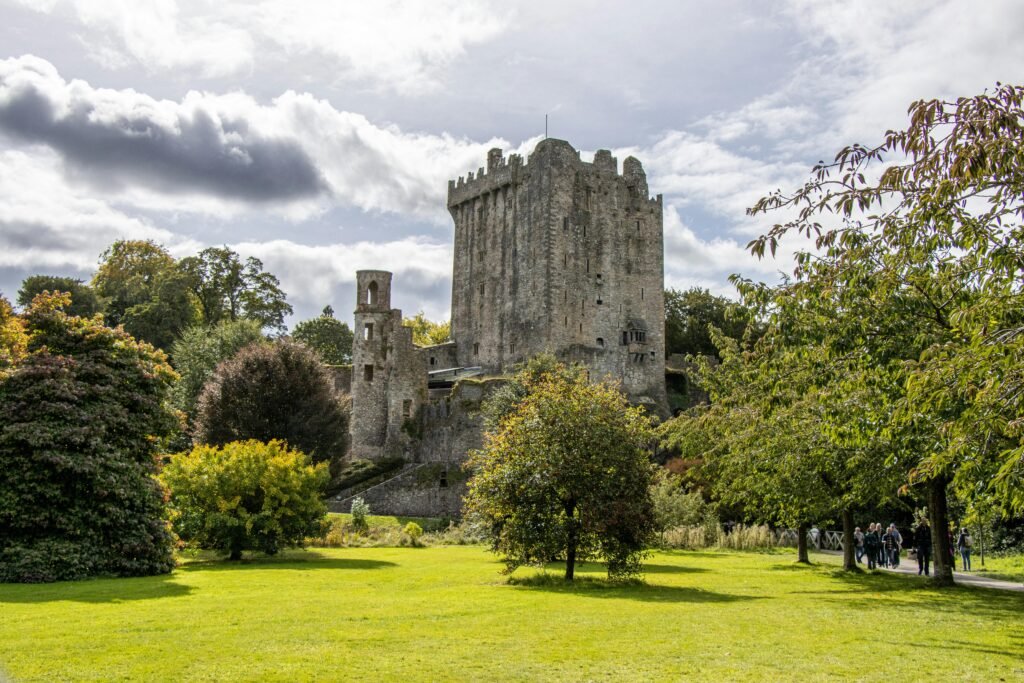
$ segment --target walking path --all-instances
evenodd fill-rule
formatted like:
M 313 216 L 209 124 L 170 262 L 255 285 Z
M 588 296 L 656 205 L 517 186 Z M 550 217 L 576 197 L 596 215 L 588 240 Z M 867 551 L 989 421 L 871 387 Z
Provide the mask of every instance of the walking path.
M 960 572 L 954 571 L 954 582 L 959 585 L 979 587 L 1020 592 L 1024 592 L 1024 584 L 991 578 L 971 572 Z M 896 569 L 880 568 L 881 571 L 885 571 L 917 576 L 918 569 L 916 560 L 907 560 L 904 556 Z M 829 555 L 842 556 L 842 551 L 821 550 L 816 552 Z M 858 566 L 866 570 L 866 563 Z M 922 579 L 927 578 L 921 575 Z
M 991 578 L 971 572 L 958 572 L 954 571 L 954 582 L 960 585 L 972 586 L 1011 591 L 1024 592 L 1024 584 Z M 911 563 L 901 558 L 901 563 L 897 568 L 883 570 L 904 574 L 917 575 L 918 569 L 916 560 Z

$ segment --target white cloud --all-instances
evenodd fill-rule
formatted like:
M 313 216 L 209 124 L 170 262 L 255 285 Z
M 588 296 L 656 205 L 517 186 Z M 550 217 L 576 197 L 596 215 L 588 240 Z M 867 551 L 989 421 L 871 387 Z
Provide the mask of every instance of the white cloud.
M 355 2 L 328 0 L 239 2 L 203 0 L 150 0 L 142 3 L 129 0 L 50 0 L 42 3 L 31 0 L 19 0 L 27 7 L 43 13 L 62 12 L 74 17 L 84 29 L 79 39 L 94 59 L 107 68 L 120 68 L 134 62 L 153 72 L 188 71 L 207 78 L 234 75 L 255 69 L 261 62 L 307 54 L 326 61 L 333 79 L 369 84 L 372 88 L 412 94 L 431 92 L 441 86 L 440 74 L 452 61 L 464 55 L 469 46 L 492 39 L 509 23 L 509 11 L 489 2 L 467 3 L 456 0 L 434 0 L 429 3 L 412 3 L 390 0 Z
M 286 240 L 235 243 L 231 246 L 243 256 L 255 256 L 263 262 L 267 270 L 277 276 L 296 311 L 296 319 L 314 316 L 326 303 L 333 306 L 339 319 L 348 321 L 350 311 L 355 309 L 355 275 L 357 270 L 385 270 L 394 273 L 392 307 L 401 308 L 407 317 L 422 309 L 430 320 L 447 320 L 450 312 L 447 300 L 451 284 L 452 248 L 450 244 L 439 244 L 411 237 L 389 242 L 360 242 L 351 244 L 305 245 Z
M 8 150 L 0 153 L 0 268 L 18 268 L 59 273 L 63 268 L 86 273 L 93 271 L 102 248 L 119 239 L 149 239 L 162 243 L 177 252 L 189 252 L 198 246 L 136 216 L 128 215 L 80 188 L 68 185 L 59 169 L 60 159 L 45 149 L 38 148 L 26 151 Z

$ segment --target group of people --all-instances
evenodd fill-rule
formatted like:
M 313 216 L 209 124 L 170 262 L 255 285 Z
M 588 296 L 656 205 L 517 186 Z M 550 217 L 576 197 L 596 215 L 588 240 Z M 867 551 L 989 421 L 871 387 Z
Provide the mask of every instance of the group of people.
M 884 567 L 895 568 L 899 566 L 900 557 L 903 541 L 902 536 L 893 523 L 884 529 L 880 523 L 870 523 L 867 533 L 862 532 L 859 526 L 855 529 L 854 536 L 856 543 L 856 559 L 858 563 L 862 562 L 866 556 L 868 568 L 873 569 Z
M 880 523 L 870 523 L 867 533 L 862 532 L 861 527 L 856 528 L 854 534 L 856 545 L 856 561 L 861 564 L 866 556 L 868 569 L 887 568 L 894 569 L 899 567 L 901 551 L 903 547 L 903 537 L 893 523 L 884 529 Z M 927 520 L 922 520 L 914 533 L 914 549 L 918 563 L 918 574 L 929 575 L 933 549 L 931 529 Z M 971 553 L 973 541 L 967 528 L 961 528 L 955 547 L 959 551 L 963 571 L 971 571 Z M 950 560 L 955 571 L 956 565 L 952 532 L 949 532 Z

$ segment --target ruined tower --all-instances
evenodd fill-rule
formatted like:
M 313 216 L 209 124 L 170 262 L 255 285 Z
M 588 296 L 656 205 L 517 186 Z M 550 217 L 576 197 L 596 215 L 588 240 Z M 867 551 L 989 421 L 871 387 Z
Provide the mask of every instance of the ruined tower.
M 633 157 L 626 158 L 620 175 L 616 159 L 606 150 L 599 150 L 590 164 L 566 141 L 545 138 L 525 161 L 516 154 L 504 159 L 500 149 L 490 150 L 486 167 L 448 184 L 448 207 L 455 224 L 454 261 L 451 325 L 458 365 L 483 367 L 485 372 L 499 374 L 535 354 L 549 350 L 564 360 L 584 362 L 596 379 L 608 375 L 620 381 L 630 399 L 664 415 L 666 411 L 664 380 L 663 215 L 662 196 L 650 197 L 642 164 Z
M 415 421 L 428 392 L 422 352 L 413 345 L 411 328 L 402 326 L 402 311 L 390 307 L 392 273 L 386 271 L 364 270 L 357 272 L 352 378 L 351 383 L 352 407 L 351 432 L 353 457 L 374 459 L 403 457 L 411 460 L 410 450 L 416 430 Z

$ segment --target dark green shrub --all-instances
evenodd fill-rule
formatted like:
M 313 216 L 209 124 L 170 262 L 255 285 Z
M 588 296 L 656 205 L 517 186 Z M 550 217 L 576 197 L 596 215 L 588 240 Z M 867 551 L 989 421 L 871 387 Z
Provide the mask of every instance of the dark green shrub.
M 256 550 L 272 555 L 282 548 L 302 545 L 305 538 L 324 533 L 326 507 L 321 498 L 328 476 L 325 463 L 313 467 L 307 456 L 296 450 L 290 450 L 280 441 L 265 443 L 250 441 L 230 443 L 222 447 L 199 445 L 191 451 L 174 455 L 160 477 L 170 490 L 170 504 L 173 527 L 183 541 L 200 548 L 217 550 L 227 553 L 230 559 L 239 560 L 244 550 Z
M 200 395 L 196 414 L 194 438 L 197 443 L 221 445 L 234 441 L 253 439 L 261 441 L 284 440 L 292 447 L 307 453 L 316 462 L 340 458 L 346 448 L 348 429 L 347 405 L 342 397 L 335 393 L 331 379 L 313 351 L 299 344 L 280 341 L 271 344 L 250 345 L 220 365 Z
M 166 396 L 175 375 L 160 352 L 119 330 L 107 328 L 95 320 L 68 316 L 62 310 L 67 296 L 40 296 L 22 319 L 29 334 L 28 354 L 0 379 L 0 580 L 30 582 L 76 579 L 98 574 L 144 575 L 168 572 L 173 567 L 172 540 L 165 518 L 164 493 L 153 477 L 157 471 L 157 444 L 175 428 L 175 415 L 166 408 Z

